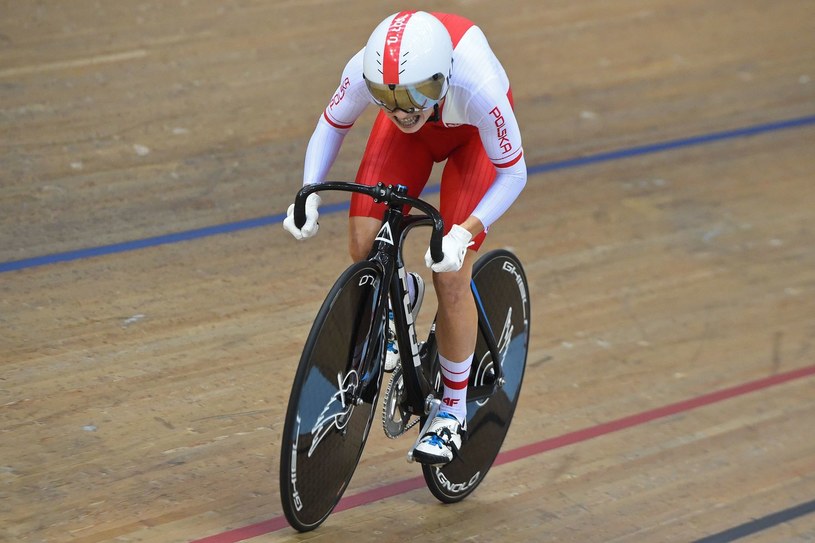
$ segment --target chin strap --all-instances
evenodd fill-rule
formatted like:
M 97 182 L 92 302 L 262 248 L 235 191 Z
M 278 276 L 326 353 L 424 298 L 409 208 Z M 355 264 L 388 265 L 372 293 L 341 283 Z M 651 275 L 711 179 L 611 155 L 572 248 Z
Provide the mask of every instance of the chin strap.
M 435 103 L 434 107 L 434 111 L 433 115 L 428 120 L 432 122 L 436 122 L 440 121 L 439 109 L 439 105 Z

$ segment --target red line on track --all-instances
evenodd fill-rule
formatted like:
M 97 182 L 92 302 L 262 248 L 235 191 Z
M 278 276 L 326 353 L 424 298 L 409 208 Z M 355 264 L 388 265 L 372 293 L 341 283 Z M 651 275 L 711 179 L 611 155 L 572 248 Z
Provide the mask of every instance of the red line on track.
M 643 424 L 657 419 L 666 417 L 806 377 L 815 375 L 815 364 L 787 372 L 756 380 L 622 418 L 527 445 L 499 454 L 493 466 L 496 466 L 517 461 L 535 455 Z M 393 483 L 343 498 L 334 510 L 335 513 L 368 504 L 424 487 L 424 477 L 416 477 Z M 289 525 L 282 515 L 263 522 L 213 535 L 189 543 L 235 543 L 283 529 Z

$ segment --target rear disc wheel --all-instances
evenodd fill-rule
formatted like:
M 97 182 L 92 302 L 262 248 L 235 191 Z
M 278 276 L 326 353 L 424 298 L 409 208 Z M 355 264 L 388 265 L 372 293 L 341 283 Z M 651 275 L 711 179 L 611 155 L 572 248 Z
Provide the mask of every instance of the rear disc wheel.
M 468 388 L 467 417 L 467 434 L 458 453 L 450 463 L 440 467 L 423 465 L 423 474 L 428 488 L 435 497 L 445 503 L 458 502 L 470 494 L 481 482 L 497 457 L 509 428 L 518 399 L 526 362 L 529 340 L 530 310 L 528 284 L 521 264 L 515 255 L 505 250 L 496 250 L 486 254 L 475 263 L 473 270 L 473 290 L 476 301 L 482 308 L 498 348 L 500 361 L 493 360 L 481 329 L 479 331 Z M 503 382 L 490 394 L 495 378 L 495 363 L 501 364 Z

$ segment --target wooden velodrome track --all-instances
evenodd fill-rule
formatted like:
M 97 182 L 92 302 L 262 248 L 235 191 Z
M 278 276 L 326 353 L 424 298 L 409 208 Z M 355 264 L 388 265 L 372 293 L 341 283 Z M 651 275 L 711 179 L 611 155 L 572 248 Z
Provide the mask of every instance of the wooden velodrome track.
M 484 249 L 512 246 L 524 261 L 531 285 L 534 333 L 518 411 L 497 465 L 472 497 L 452 507 L 439 504 L 422 485 L 419 468 L 403 460 L 410 439 L 390 441 L 375 427 L 341 508 L 317 531 L 299 536 L 282 521 L 277 484 L 278 450 L 288 392 L 308 326 L 333 280 L 349 262 L 345 248 L 346 213 L 326 207 L 318 237 L 298 244 L 278 224 L 299 185 L 306 141 L 343 68 L 379 19 L 403 6 L 394 2 L 259 1 L 109 2 L 2 2 L 0 24 L 0 542 L 354 541 L 815 542 L 815 3 L 810 0 L 594 0 L 417 2 L 416 8 L 456 11 L 480 23 L 511 77 L 531 178 L 520 200 L 493 230 Z M 330 178 L 352 179 L 374 111 L 348 137 Z M 429 279 L 421 263 L 425 241 L 414 235 L 408 260 Z M 420 325 L 426 327 L 435 303 L 430 295 Z

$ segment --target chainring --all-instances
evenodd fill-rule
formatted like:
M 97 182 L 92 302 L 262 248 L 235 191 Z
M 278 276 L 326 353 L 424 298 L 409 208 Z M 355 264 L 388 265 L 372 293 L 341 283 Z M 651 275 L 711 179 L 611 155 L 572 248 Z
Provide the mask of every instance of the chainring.
M 411 422 L 410 420 L 411 414 L 403 409 L 402 405 L 405 395 L 405 390 L 401 363 L 396 366 L 393 372 L 388 386 L 384 396 L 383 407 L 383 429 L 386 436 L 391 439 L 401 436 L 420 421 L 418 417 Z

